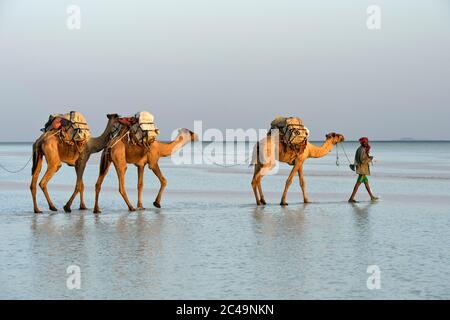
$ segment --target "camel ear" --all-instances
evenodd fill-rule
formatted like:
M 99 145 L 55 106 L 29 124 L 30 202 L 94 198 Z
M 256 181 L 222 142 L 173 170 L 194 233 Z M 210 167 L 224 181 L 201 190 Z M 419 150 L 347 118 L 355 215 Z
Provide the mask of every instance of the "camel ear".
M 107 114 L 107 118 L 110 119 L 118 118 L 119 116 L 119 115 L 115 113 L 116 114 Z

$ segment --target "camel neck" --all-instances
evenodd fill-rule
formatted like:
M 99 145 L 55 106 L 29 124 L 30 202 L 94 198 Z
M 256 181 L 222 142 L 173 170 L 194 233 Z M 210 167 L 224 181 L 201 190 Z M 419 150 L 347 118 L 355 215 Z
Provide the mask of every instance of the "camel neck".
M 178 150 L 186 144 L 189 140 L 185 137 L 182 135 L 178 135 L 177 138 L 172 141 L 168 143 L 159 142 L 160 148 L 159 152 L 161 157 L 165 157 L 169 156 Z
M 91 138 L 88 143 L 90 153 L 96 153 L 104 149 L 109 139 L 109 134 L 113 125 L 113 121 L 111 120 L 110 120 L 102 134 L 100 136 Z
M 320 146 L 316 146 L 310 143 L 308 143 L 309 157 L 315 158 L 319 158 L 324 156 L 328 154 L 333 148 L 333 144 L 331 140 L 329 139 L 328 139 Z

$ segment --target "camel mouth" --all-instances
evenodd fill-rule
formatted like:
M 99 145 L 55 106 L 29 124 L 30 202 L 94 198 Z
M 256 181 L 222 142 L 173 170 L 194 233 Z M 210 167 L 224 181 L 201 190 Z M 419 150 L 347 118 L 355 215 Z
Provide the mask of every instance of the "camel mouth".
M 185 128 L 180 128 L 182 129 L 178 129 L 179 134 L 181 134 L 187 137 L 188 136 L 191 141 L 199 141 L 199 139 L 198 135 L 194 132 L 190 130 Z
M 190 133 L 191 141 L 197 142 L 198 140 L 199 142 L 199 138 L 198 136 L 195 132 L 191 131 L 189 131 Z

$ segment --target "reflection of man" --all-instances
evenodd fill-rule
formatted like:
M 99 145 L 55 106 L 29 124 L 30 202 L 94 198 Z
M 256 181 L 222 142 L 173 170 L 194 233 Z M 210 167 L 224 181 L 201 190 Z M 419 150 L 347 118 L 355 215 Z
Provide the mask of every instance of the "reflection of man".
M 372 201 L 378 200 L 378 197 L 376 197 L 372 194 L 367 176 L 371 175 L 370 174 L 370 170 L 369 163 L 374 159 L 369 154 L 371 147 L 369 144 L 369 140 L 366 136 L 359 139 L 361 146 L 357 150 L 355 156 L 355 160 L 356 172 L 358 175 L 357 181 L 354 187 L 353 192 L 348 202 L 356 202 L 355 197 L 360 185 L 364 182 L 366 189 L 370 196 Z

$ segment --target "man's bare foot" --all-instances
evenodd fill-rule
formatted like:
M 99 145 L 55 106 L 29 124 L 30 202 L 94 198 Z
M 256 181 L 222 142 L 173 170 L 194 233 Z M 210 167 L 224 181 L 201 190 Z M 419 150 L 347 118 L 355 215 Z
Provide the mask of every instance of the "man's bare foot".
M 379 197 L 373 196 L 372 198 L 371 196 L 371 201 L 375 201 L 379 200 Z
M 359 202 L 354 199 L 349 199 L 348 202 L 351 203 L 356 203 Z

